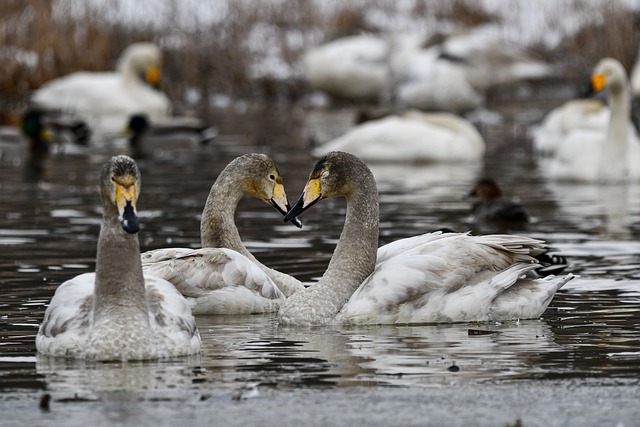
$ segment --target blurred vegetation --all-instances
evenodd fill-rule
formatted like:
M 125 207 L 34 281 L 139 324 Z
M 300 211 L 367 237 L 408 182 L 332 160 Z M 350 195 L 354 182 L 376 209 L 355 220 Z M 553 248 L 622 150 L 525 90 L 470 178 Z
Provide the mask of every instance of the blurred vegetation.
M 231 98 L 270 103 L 295 103 L 312 91 L 302 77 L 300 59 L 306 48 L 343 36 L 365 32 L 378 33 L 385 30 L 368 18 L 368 11 L 377 10 L 390 16 L 397 12 L 402 3 L 389 0 L 351 1 L 328 0 L 324 3 L 308 0 L 292 2 L 228 1 L 225 19 L 210 23 L 199 23 L 188 29 L 178 24 L 159 29 L 150 24 L 129 25 L 104 19 L 112 2 L 95 3 L 96 7 L 84 8 L 84 12 L 70 11 L 78 3 L 71 0 L 1 0 L 0 5 L 1 26 L 0 31 L 0 120 L 24 108 L 32 91 L 50 79 L 79 70 L 112 70 L 122 49 L 132 42 L 146 40 L 158 42 L 165 54 L 164 71 L 164 89 L 179 109 L 189 93 L 196 93 L 195 107 L 207 111 L 212 94 L 223 94 Z M 600 2 L 598 10 L 589 11 L 592 18 L 574 34 L 565 37 L 556 49 L 548 52 L 540 42 L 528 46 L 546 60 L 564 67 L 568 79 L 578 79 L 603 56 L 617 57 L 629 70 L 635 62 L 640 42 L 638 17 L 615 2 Z M 473 0 L 436 1 L 432 0 L 416 0 L 409 13 L 416 20 L 430 17 L 466 26 L 495 22 L 499 19 Z M 264 24 L 269 24 L 269 38 L 258 48 L 276 52 L 283 66 L 297 71 L 285 78 L 255 71 L 255 43 L 246 43 Z M 177 17 L 182 4 L 181 0 L 166 0 Z M 570 11 L 559 10 L 555 18 L 560 22 Z M 580 1 L 576 0 L 571 7 L 581 7 Z

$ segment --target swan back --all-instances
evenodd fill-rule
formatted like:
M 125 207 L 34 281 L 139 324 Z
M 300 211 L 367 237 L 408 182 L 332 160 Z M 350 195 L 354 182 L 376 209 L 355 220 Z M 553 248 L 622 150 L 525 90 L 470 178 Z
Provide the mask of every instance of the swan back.
M 388 67 L 386 63 L 389 49 L 388 43 L 378 38 L 368 35 L 358 35 L 339 39 L 308 51 L 304 56 L 304 62 L 307 78 L 314 89 L 322 91 L 336 98 L 359 100 L 376 99 L 384 95 L 389 75 Z
M 314 155 L 319 156 L 334 151 L 342 151 L 351 153 L 368 162 L 468 162 L 480 160 L 484 154 L 485 146 L 483 138 L 473 125 L 461 117 L 448 113 L 422 113 L 415 110 L 399 116 L 391 116 L 381 119 L 367 122 L 349 131 L 345 134 L 320 146 L 314 151 Z

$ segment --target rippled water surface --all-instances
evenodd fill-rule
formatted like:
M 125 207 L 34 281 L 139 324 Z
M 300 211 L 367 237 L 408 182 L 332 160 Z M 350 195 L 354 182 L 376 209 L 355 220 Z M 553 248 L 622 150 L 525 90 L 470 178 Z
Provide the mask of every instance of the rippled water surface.
M 148 363 L 87 365 L 36 358 L 34 339 L 48 302 L 57 286 L 66 279 L 93 269 L 100 219 L 99 200 L 96 192 L 97 172 L 109 154 L 109 150 L 52 156 L 39 172 L 39 180 L 24 162 L 3 155 L 0 175 L 0 408 L 15 408 L 15 416 L 0 421 L 9 425 L 37 418 L 41 424 L 63 422 L 72 425 L 95 422 L 171 425 L 181 419 L 205 425 L 217 414 L 228 425 L 260 421 L 273 426 L 279 419 L 279 408 L 294 400 L 311 414 L 328 401 L 333 407 L 349 400 L 350 404 L 338 412 L 327 406 L 310 424 L 347 424 L 360 418 L 347 416 L 378 402 L 410 402 L 420 396 L 434 404 L 439 397 L 452 404 L 460 397 L 462 406 L 490 408 L 503 397 L 473 398 L 479 389 L 489 394 L 511 383 L 507 399 L 518 399 L 522 387 L 538 387 L 536 397 L 576 383 L 603 394 L 605 406 L 618 390 L 626 398 L 637 400 L 640 371 L 640 245 L 637 241 L 640 207 L 640 187 L 561 185 L 545 182 L 531 154 L 527 131 L 536 118 L 513 112 L 500 124 L 481 127 L 490 146 L 485 163 L 473 166 L 372 166 L 381 194 L 381 243 L 447 226 L 458 230 L 495 231 L 474 223 L 468 214 L 469 202 L 461 197 L 480 174 L 493 176 L 532 213 L 533 223 L 520 233 L 544 239 L 570 260 L 570 270 L 580 276 L 558 293 L 542 319 L 498 324 L 468 324 L 299 330 L 278 326 L 272 316 L 198 317 L 204 352 L 199 358 Z M 314 161 L 308 154 L 309 137 L 322 139 L 341 132 L 349 125 L 353 111 L 276 110 L 221 114 L 215 117 L 222 133 L 212 145 L 172 153 L 160 152 L 139 161 L 144 182 L 140 202 L 142 250 L 171 246 L 199 247 L 199 216 L 211 184 L 221 169 L 237 155 L 255 150 L 270 153 L 281 168 L 290 201 L 295 202 Z M 240 204 L 236 222 L 249 249 L 266 264 L 312 283 L 323 273 L 343 224 L 344 204 L 341 200 L 326 200 L 304 214 L 302 231 L 282 223 L 281 217 L 263 202 L 247 199 Z M 489 416 L 490 425 L 505 425 L 519 417 L 539 422 L 524 425 L 578 425 L 581 410 L 556 423 L 524 410 Z M 622 399 L 622 410 L 601 425 L 637 425 L 638 414 Z M 397 419 L 382 411 L 370 422 L 395 420 L 409 426 L 402 405 Z M 475 420 L 469 412 L 448 413 L 453 421 Z M 51 395 L 50 412 L 37 409 L 43 395 Z M 549 395 L 551 410 L 562 414 L 560 401 Z M 412 403 L 417 419 L 438 422 L 424 414 Z M 294 426 L 296 410 L 287 410 L 286 419 Z M 575 401 L 590 408 L 590 394 Z

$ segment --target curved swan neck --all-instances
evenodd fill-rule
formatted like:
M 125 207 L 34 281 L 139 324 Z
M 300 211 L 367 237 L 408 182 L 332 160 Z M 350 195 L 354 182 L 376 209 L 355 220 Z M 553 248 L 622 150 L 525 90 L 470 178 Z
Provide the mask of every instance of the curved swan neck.
M 347 209 L 344 227 L 333 255 L 325 273 L 316 286 L 331 286 L 337 299 L 338 310 L 344 305 L 359 286 L 374 270 L 377 256 L 379 212 L 377 190 L 373 176 L 369 173 L 364 175 L 358 173 L 353 176 L 353 192 L 347 196 Z
M 223 171 L 213 185 L 211 189 L 204 208 L 201 220 L 201 243 L 202 247 L 226 247 L 237 251 L 246 256 L 253 258 L 242 242 L 237 228 L 235 224 L 235 214 L 238 203 L 244 195 L 242 188 L 231 176 Z
M 146 316 L 148 312 L 145 295 L 145 284 L 142 271 L 138 235 L 125 232 L 122 228 L 116 214 L 105 215 L 98 240 L 96 268 L 94 310 L 95 316 L 100 316 L 103 307 L 118 307 L 123 306 L 134 307 Z

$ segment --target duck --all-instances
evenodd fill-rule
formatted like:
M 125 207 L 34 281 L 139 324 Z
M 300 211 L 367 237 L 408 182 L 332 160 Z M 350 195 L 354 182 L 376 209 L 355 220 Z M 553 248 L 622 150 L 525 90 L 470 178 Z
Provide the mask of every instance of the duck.
M 355 324 L 405 324 L 494 321 L 536 318 L 542 315 L 557 291 L 574 276 L 570 274 L 563 277 L 549 276 L 538 279 L 520 278 L 539 265 L 534 256 L 545 251 L 545 243 L 537 239 L 514 235 L 471 235 L 467 233 L 450 233 L 434 232 L 398 240 L 378 248 L 379 222 L 378 194 L 375 179 L 365 162 L 350 153 L 330 152 L 317 161 L 298 201 L 284 217 L 285 221 L 300 214 L 323 199 L 336 196 L 345 197 L 347 205 L 345 223 L 338 243 L 326 271 L 319 281 L 284 301 L 278 314 L 280 324 L 299 326 Z
M 129 147 L 134 158 L 146 157 L 152 153 L 165 150 L 171 153 L 184 146 L 183 142 L 188 142 L 188 149 L 192 149 L 198 145 L 206 145 L 217 136 L 218 130 L 214 127 L 206 124 L 197 118 L 185 116 L 172 116 L 156 120 L 152 122 L 146 114 L 134 114 L 129 119 L 125 132 L 128 136 Z M 165 142 L 163 138 L 170 138 Z
M 606 90 L 608 108 L 595 99 L 579 100 L 572 100 L 553 110 L 546 116 L 534 137 L 534 148 L 541 153 L 540 169 L 551 180 L 558 181 L 592 183 L 610 183 L 633 182 L 640 180 L 640 141 L 632 123 L 630 113 L 631 106 L 629 82 L 625 69 L 618 60 L 611 58 L 603 58 L 596 64 L 591 77 L 591 86 L 596 93 Z
M 134 159 L 121 155 L 111 158 L 103 167 L 100 174 L 100 192 L 102 199 L 103 218 L 98 240 L 95 272 L 82 274 L 64 282 L 57 289 L 48 307 L 36 337 L 36 349 L 41 355 L 78 359 L 101 361 L 118 361 L 151 360 L 172 357 L 198 355 L 201 350 L 200 336 L 187 301 L 170 282 L 150 275 L 143 275 L 138 236 L 140 226 L 136 206 L 140 191 L 140 173 Z
M 289 205 L 278 168 L 269 156 L 259 153 L 248 153 L 232 160 L 219 175 L 210 190 L 201 218 L 201 249 L 177 248 L 166 248 L 143 252 L 142 259 L 144 271 L 171 281 L 189 300 L 194 314 L 257 314 L 275 312 L 286 298 L 304 289 L 304 285 L 294 277 L 270 268 L 259 262 L 242 242 L 234 218 L 237 206 L 244 195 L 250 195 L 259 198 L 272 206 L 283 215 L 289 211 Z M 302 223 L 296 222 L 296 226 L 300 227 Z
M 313 149 L 313 156 L 320 157 L 332 151 L 343 151 L 356 155 L 366 162 L 379 163 L 451 163 L 478 162 L 482 160 L 486 147 L 483 137 L 469 121 L 457 115 L 445 112 L 427 113 L 415 110 L 410 110 L 401 114 L 388 116 L 377 120 L 368 121 L 351 129 L 344 134 Z
M 134 114 L 145 114 L 153 120 L 168 116 L 171 108 L 170 100 L 158 87 L 160 79 L 160 69 L 162 61 L 162 54 L 158 46 L 149 42 L 138 42 L 130 45 L 124 49 L 119 58 L 115 71 L 99 72 L 79 71 L 49 81 L 34 92 L 30 101 L 35 107 L 47 110 L 56 110 L 74 114 L 86 121 L 89 127 L 98 135 L 109 135 L 118 134 L 125 127 L 130 116 Z
M 482 177 L 476 181 L 473 187 L 465 197 L 479 199 L 472 204 L 471 211 L 477 221 L 510 224 L 517 226 L 522 226 L 529 222 L 530 218 L 523 206 L 513 201 L 507 199 L 503 197 L 502 189 L 494 179 L 487 177 Z

